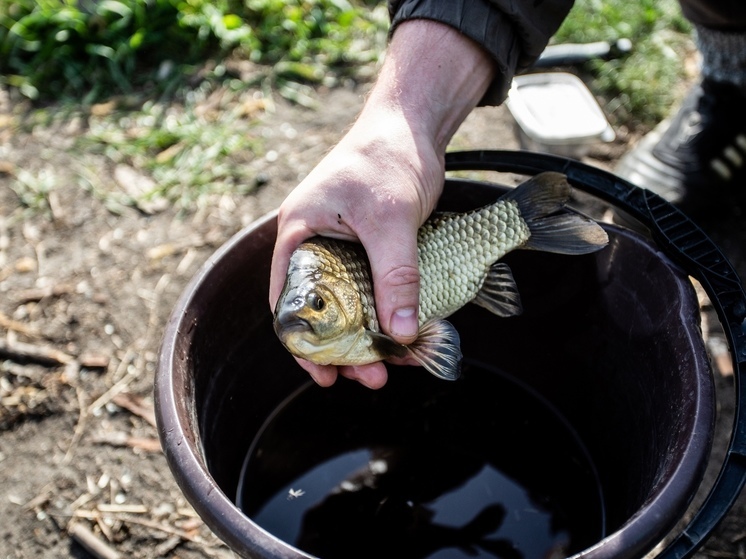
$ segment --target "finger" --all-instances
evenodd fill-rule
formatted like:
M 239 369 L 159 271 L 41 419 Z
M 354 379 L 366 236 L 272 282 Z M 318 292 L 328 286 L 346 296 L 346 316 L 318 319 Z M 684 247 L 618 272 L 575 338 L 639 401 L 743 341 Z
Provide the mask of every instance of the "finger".
M 365 247 L 370 259 L 379 322 L 383 331 L 402 344 L 412 343 L 416 338 L 418 331 L 418 319 L 420 279 L 417 256 L 416 231 L 411 229 L 404 234 L 394 238 L 392 243 L 388 237 L 382 242 L 386 244 L 375 244 Z
M 322 387 L 329 387 L 335 383 L 338 375 L 337 367 L 329 365 L 319 365 L 303 359 L 295 357 L 295 359 L 301 367 L 309 373 L 309 374 L 318 385 Z
M 277 245 L 272 257 L 270 277 L 269 302 L 271 311 L 274 312 L 286 277 L 290 256 Z
M 386 384 L 388 376 L 387 370 L 385 366 L 382 362 L 377 362 L 372 364 L 357 366 L 349 366 L 339 367 L 339 374 L 349 379 L 354 380 L 371 389 L 378 389 L 382 387 Z
M 270 306 L 273 311 L 280 295 L 285 281 L 290 260 L 292 253 L 303 241 L 312 236 L 313 233 L 302 227 L 297 227 L 293 228 L 288 228 L 278 233 L 273 252 L 271 264 L 269 298 Z

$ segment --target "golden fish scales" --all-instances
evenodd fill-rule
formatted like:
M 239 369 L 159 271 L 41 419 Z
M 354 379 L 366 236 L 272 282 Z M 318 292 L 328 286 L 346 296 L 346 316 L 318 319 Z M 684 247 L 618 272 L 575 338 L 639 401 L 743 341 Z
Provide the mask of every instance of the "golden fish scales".
M 380 330 L 375 310 L 373 286 L 368 261 L 362 246 L 356 244 L 339 242 L 328 238 L 319 237 L 314 240 L 313 248 L 318 258 L 318 273 L 328 273 L 339 280 L 348 282 L 353 287 L 361 306 L 367 328 L 376 331 Z M 346 292 L 344 296 L 346 305 L 354 305 L 355 301 L 350 300 L 354 295 Z

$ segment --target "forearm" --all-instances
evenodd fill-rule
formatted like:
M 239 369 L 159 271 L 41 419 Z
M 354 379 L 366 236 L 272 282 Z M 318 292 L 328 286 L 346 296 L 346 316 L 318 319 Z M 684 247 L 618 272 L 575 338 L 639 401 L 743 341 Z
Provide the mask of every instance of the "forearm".
M 414 134 L 432 139 L 436 152 L 443 153 L 452 136 L 466 117 L 479 102 L 494 76 L 495 67 L 489 54 L 476 43 L 449 26 L 428 20 L 410 20 L 399 25 L 391 41 L 382 69 L 360 117 L 364 122 L 368 117 L 379 119 L 381 114 L 391 114 L 404 119 Z
M 495 68 L 494 78 L 480 104 L 497 105 L 504 101 L 514 75 L 529 67 L 541 53 L 566 16 L 573 4 L 573 0 L 543 0 L 539 2 L 530 0 L 389 0 L 389 9 L 394 37 L 402 23 L 422 19 L 436 21 L 454 28 L 480 45 L 489 55 Z

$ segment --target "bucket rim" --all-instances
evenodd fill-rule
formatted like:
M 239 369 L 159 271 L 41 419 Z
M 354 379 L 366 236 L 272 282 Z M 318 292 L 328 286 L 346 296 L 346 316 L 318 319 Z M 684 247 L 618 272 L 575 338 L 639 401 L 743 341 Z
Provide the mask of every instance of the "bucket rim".
M 669 558 L 690 556 L 701 546 L 733 504 L 746 478 L 746 419 L 743 415 L 743 403 L 746 399 L 746 328 L 743 323 L 746 312 L 746 297 L 735 270 L 708 237 L 679 210 L 653 193 L 639 188 L 610 173 L 564 157 L 528 152 L 500 151 L 470 151 L 446 153 L 446 170 L 485 170 L 532 175 L 542 171 L 557 171 L 565 174 L 573 187 L 607 201 L 628 213 L 650 229 L 653 239 L 667 256 L 700 282 L 712 300 L 729 341 L 736 380 L 736 418 L 731 442 L 719 476 L 705 502 L 690 523 L 659 556 Z M 313 557 L 274 537 L 240 512 L 211 476 L 191 475 L 200 470 L 208 472 L 199 441 L 188 441 L 179 421 L 191 412 L 176 398 L 175 385 L 178 380 L 170 374 L 158 374 L 177 360 L 189 358 L 184 350 L 193 325 L 186 311 L 198 293 L 198 288 L 227 254 L 253 232 L 269 235 L 276 233 L 277 210 L 273 210 L 237 233 L 210 256 L 182 293 L 165 328 L 155 386 L 155 401 L 159 435 L 170 468 L 186 497 L 208 515 L 204 520 L 216 534 L 239 553 L 251 556 L 260 553 L 259 547 L 277 557 Z M 248 521 L 257 535 L 256 549 L 248 549 L 245 541 L 235 536 L 245 529 Z
M 294 547 L 295 554 L 289 554 L 289 545 L 265 530 L 240 511 L 211 475 L 204 456 L 201 441 L 190 437 L 184 426 L 191 423 L 193 434 L 199 437 L 198 420 L 183 400 L 178 397 L 181 392 L 176 386 L 179 381 L 188 382 L 185 378 L 174 378 L 178 368 L 171 365 L 178 360 L 188 358 L 187 353 L 181 353 L 184 345 L 188 346 L 196 323 L 186 312 L 198 298 L 199 288 L 227 255 L 254 233 L 275 234 L 278 210 L 272 210 L 236 233 L 210 256 L 189 282 L 178 299 L 166 325 L 159 354 L 154 387 L 155 413 L 159 438 L 171 472 L 188 501 L 198 510 L 200 516 L 215 534 L 232 549 L 243 556 L 250 556 L 271 552 L 273 557 L 291 559 L 314 558 Z M 246 531 L 248 521 L 255 539 L 253 548 L 248 547 L 245 539 L 236 536 Z M 192 475 L 202 471 L 207 475 Z M 163 374 L 164 369 L 172 374 Z
M 746 329 L 746 292 L 733 266 L 711 239 L 679 209 L 658 195 L 609 172 L 566 157 L 526 151 L 496 150 L 449 151 L 445 157 L 447 171 L 492 171 L 533 175 L 547 170 L 564 174 L 573 187 L 612 204 L 648 228 L 651 238 L 665 254 L 702 285 L 714 307 L 729 344 L 734 377 L 734 421 L 728 448 L 716 481 L 689 523 L 683 528 L 657 557 L 664 559 L 678 559 L 692 556 L 706 541 L 731 508 L 746 482 Z

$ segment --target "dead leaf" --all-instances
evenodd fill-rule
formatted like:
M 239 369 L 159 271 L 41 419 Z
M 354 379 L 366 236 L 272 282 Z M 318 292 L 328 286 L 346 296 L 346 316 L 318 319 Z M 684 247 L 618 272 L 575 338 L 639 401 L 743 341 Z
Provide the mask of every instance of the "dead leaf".
M 35 271 L 37 268 L 37 264 L 36 259 L 29 256 L 25 256 L 18 259 L 15 263 L 14 267 L 17 273 L 27 273 Z
M 163 150 L 156 155 L 156 163 L 162 164 L 172 160 L 184 149 L 184 145 L 181 143 L 176 143 Z
M 110 357 L 106 355 L 86 352 L 80 355 L 78 359 L 81 366 L 90 369 L 104 369 L 108 367 L 110 361 Z
M 114 431 L 116 432 L 103 433 L 96 436 L 92 437 L 93 442 L 100 444 L 107 444 L 113 446 L 121 447 L 126 446 L 131 448 L 148 452 L 160 452 L 161 448 L 160 441 L 156 438 L 147 438 L 133 437 L 122 431 Z

